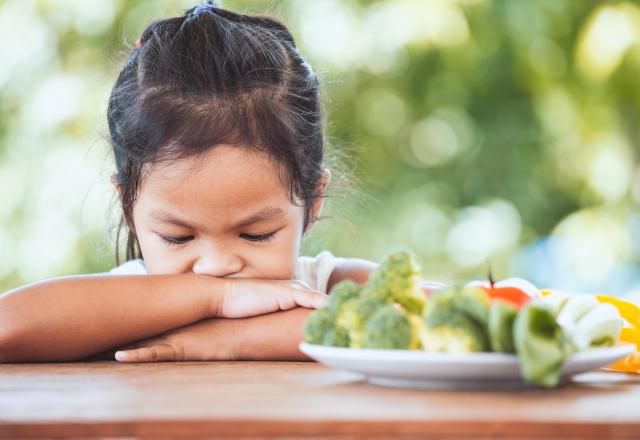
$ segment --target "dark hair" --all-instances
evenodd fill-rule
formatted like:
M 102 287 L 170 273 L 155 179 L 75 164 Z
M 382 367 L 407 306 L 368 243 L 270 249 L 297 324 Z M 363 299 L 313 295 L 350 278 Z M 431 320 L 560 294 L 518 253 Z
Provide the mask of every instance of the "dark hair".
M 108 117 L 110 140 L 114 153 L 123 214 L 116 232 L 116 261 L 119 265 L 119 246 L 122 229 L 127 226 L 126 259 L 142 258 L 141 250 L 134 230 L 132 211 L 143 176 L 144 164 L 196 156 L 221 143 L 247 147 L 267 154 L 277 166 L 280 178 L 295 204 L 295 197 L 303 200 L 305 209 L 304 227 L 310 222 L 311 201 L 319 196 L 316 192 L 323 168 L 324 133 L 318 81 L 310 66 L 300 54 L 288 29 L 274 18 L 234 13 L 206 3 L 188 10 L 183 16 L 153 22 L 143 33 L 118 76 L 109 100 Z

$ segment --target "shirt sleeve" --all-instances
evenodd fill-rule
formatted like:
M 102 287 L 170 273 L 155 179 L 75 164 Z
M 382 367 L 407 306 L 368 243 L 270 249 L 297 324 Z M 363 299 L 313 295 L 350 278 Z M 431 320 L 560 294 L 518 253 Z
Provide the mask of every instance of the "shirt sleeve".
M 323 251 L 314 257 L 308 256 L 302 256 L 298 258 L 295 271 L 295 279 L 302 281 L 308 285 L 313 289 L 322 292 L 327 293 L 328 281 L 336 266 L 344 258 L 335 257 L 330 251 Z
M 108 274 L 117 275 L 144 275 L 149 274 L 144 264 L 143 260 L 139 259 L 134 260 L 130 260 L 124 263 L 108 272 Z

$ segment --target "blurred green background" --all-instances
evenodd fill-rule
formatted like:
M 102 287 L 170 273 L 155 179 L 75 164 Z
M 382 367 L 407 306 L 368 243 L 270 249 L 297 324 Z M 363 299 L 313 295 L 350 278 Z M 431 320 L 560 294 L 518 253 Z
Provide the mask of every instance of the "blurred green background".
M 539 285 L 588 292 L 604 291 L 620 295 L 640 292 L 640 2 L 568 0 L 506 1 L 401 0 L 387 1 L 287 0 L 283 1 L 226 1 L 223 5 L 231 10 L 275 14 L 291 28 L 300 48 L 322 79 L 328 118 L 327 133 L 337 175 L 342 168 L 353 178 L 353 186 L 335 185 L 325 213 L 329 216 L 304 242 L 305 255 L 328 249 L 336 254 L 378 260 L 391 250 L 408 247 L 418 254 L 426 278 L 449 282 L 485 276 L 490 263 L 496 277 L 523 276 Z M 108 179 L 114 168 L 107 137 L 106 112 L 108 93 L 131 46 L 151 20 L 182 14 L 194 1 L 59 0 L 51 1 L 0 1 L 0 291 L 52 276 L 106 271 L 115 265 L 114 228 L 120 212 Z

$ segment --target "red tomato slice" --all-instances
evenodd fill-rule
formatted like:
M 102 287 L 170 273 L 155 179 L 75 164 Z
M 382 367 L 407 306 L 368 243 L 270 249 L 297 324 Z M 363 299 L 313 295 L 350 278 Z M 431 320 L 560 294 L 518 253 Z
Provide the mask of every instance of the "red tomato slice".
M 523 291 L 517 288 L 513 287 L 498 287 L 494 286 L 493 288 L 482 287 L 491 299 L 503 299 L 508 301 L 514 304 L 519 308 L 523 307 L 526 303 L 532 299 L 530 295 Z

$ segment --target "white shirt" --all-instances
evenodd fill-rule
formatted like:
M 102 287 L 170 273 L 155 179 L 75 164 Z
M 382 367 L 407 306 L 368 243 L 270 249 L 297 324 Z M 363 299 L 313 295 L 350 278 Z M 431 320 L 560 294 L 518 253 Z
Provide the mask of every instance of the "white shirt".
M 343 260 L 343 258 L 335 257 L 330 251 L 323 251 L 314 257 L 308 256 L 302 256 L 298 257 L 295 266 L 294 278 L 307 284 L 311 289 L 326 293 L 328 281 L 332 273 L 339 261 Z M 147 275 L 148 272 L 142 259 L 128 261 L 110 271 L 109 274 L 122 275 Z

